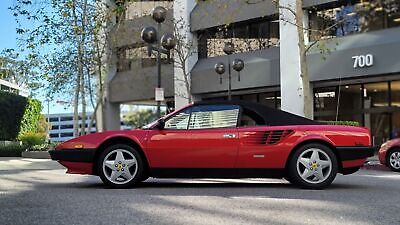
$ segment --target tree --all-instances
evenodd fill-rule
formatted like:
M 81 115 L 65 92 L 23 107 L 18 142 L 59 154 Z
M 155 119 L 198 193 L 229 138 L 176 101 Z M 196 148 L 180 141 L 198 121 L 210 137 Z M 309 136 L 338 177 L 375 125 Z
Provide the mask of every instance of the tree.
M 35 90 L 40 87 L 40 83 L 38 79 L 38 72 L 35 68 L 39 62 L 37 58 L 32 55 L 25 56 L 25 59 L 19 59 L 21 58 L 17 52 L 13 49 L 4 49 L 0 54 L 0 78 L 16 84 L 22 87 L 27 87 L 31 89 L 31 90 Z
M 132 126 L 134 128 L 138 128 L 143 126 L 153 121 L 157 118 L 156 115 L 153 110 L 149 109 L 147 110 L 137 110 L 126 115 L 125 116 L 123 119 L 124 124 Z
M 78 124 L 79 106 L 81 104 L 82 118 L 86 118 L 87 99 L 88 95 L 92 108 L 97 108 L 99 100 L 92 100 L 96 97 L 102 99 L 103 71 L 104 50 L 105 48 L 104 33 L 105 25 L 110 18 L 101 2 L 94 0 L 68 0 L 36 1 L 16 0 L 11 9 L 19 25 L 17 32 L 20 36 L 21 52 L 27 51 L 29 54 L 41 59 L 40 63 L 38 67 L 41 72 L 40 77 L 46 89 L 48 98 L 53 99 L 57 97 L 68 98 L 69 103 L 73 99 L 74 115 L 74 135 L 83 134 L 88 133 L 83 125 L 79 132 Z M 93 93 L 96 88 L 101 91 Z M 98 83 L 94 82 L 94 78 L 98 80 Z
M 174 76 L 175 81 L 175 85 L 179 84 L 183 84 L 186 90 L 186 93 L 174 93 L 184 98 L 189 102 L 192 102 L 193 98 L 191 90 L 190 77 L 190 71 L 188 67 L 188 63 L 189 59 L 192 55 L 197 53 L 196 43 L 192 40 L 188 39 L 186 34 L 180 31 L 188 26 L 182 18 L 174 18 L 172 22 L 173 26 L 173 33 L 175 38 L 176 44 L 173 50 L 174 58 L 174 68 L 181 72 L 180 78 Z

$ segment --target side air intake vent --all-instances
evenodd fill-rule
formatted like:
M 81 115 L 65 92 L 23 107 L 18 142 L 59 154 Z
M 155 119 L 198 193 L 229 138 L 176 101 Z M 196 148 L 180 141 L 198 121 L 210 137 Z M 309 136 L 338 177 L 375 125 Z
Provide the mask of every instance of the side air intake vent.
M 264 131 L 248 132 L 244 134 L 244 143 L 252 145 L 267 144 L 271 145 L 279 143 L 282 139 L 294 133 L 294 131 L 292 130 L 273 130 L 271 131 Z
M 274 130 L 272 131 L 267 131 L 265 132 L 262 140 L 262 144 L 275 144 L 279 142 L 284 138 L 288 136 L 293 133 L 293 130 Z

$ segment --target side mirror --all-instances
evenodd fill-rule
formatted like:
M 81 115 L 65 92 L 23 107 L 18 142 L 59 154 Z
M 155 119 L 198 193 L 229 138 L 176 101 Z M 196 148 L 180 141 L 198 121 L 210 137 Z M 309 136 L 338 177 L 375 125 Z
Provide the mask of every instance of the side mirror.
M 165 120 L 162 118 L 160 118 L 157 123 L 156 127 L 161 130 L 164 129 L 165 124 Z

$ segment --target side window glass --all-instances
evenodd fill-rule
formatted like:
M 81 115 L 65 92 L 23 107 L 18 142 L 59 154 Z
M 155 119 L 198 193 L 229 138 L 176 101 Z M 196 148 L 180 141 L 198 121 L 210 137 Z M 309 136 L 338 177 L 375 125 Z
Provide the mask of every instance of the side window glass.
M 190 110 L 185 110 L 175 115 L 168 119 L 165 123 L 164 129 L 178 129 L 182 130 L 183 129 L 187 129 L 188 127 L 189 120 L 190 116 Z
M 239 114 L 239 106 L 235 105 L 203 105 L 199 106 L 193 107 L 192 112 L 190 119 L 189 125 L 189 129 L 202 129 L 219 128 L 223 128 L 236 127 Z
M 246 127 L 253 126 L 266 125 L 264 119 L 254 112 L 249 110 L 243 109 L 241 118 L 239 122 L 239 127 Z

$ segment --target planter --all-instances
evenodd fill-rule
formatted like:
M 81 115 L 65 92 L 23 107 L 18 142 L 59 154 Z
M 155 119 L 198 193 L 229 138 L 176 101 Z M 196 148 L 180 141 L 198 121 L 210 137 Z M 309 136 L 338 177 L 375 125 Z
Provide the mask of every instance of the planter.
M 50 159 L 50 156 L 48 152 L 46 151 L 23 151 L 22 153 L 22 157 L 26 158 L 43 159 Z

